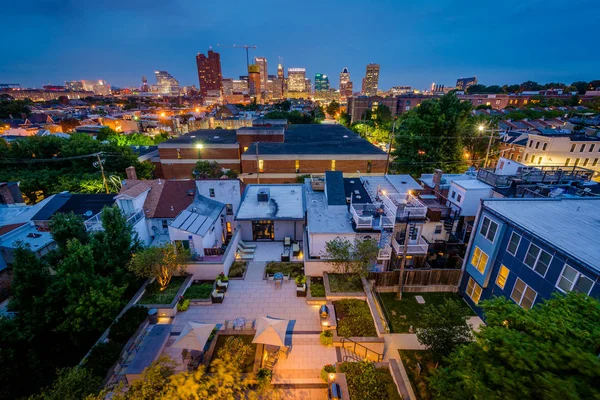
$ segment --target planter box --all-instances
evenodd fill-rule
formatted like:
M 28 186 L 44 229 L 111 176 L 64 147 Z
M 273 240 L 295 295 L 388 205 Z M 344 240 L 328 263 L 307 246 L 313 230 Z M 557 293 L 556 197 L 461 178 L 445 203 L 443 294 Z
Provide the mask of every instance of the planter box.
M 299 297 L 306 297 L 307 295 L 307 289 L 306 284 L 301 285 L 303 286 L 296 286 L 296 296 Z
M 310 277 L 307 277 L 307 283 L 306 281 L 307 289 L 306 300 L 307 304 L 312 305 L 322 305 L 327 303 L 327 298 L 325 297 L 313 297 L 311 294 L 310 290 L 310 286 L 311 282 L 310 281 Z

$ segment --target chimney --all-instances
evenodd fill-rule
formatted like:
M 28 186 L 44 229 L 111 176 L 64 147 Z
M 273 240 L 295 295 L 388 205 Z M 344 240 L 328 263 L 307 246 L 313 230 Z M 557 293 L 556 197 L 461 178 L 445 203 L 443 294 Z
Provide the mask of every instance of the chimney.
M 0 185 L 0 203 L 3 204 L 10 205 L 15 204 L 15 200 L 9 188 L 7 183 L 3 183 L 1 184 Z
M 127 168 L 126 169 L 126 173 L 127 179 L 132 180 L 137 180 L 137 176 L 136 172 L 135 167 L 131 166 Z
M 440 182 L 441 184 L 443 174 L 443 170 L 439 169 L 435 169 L 434 172 L 433 176 L 433 180 L 434 186 L 436 189 L 439 188 Z

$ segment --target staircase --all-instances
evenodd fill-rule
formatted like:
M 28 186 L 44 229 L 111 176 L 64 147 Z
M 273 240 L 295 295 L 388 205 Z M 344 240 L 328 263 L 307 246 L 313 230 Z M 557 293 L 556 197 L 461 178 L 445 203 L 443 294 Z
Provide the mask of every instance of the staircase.
M 279 352 L 274 352 L 276 353 L 271 353 L 269 354 L 267 359 L 263 362 L 263 367 L 272 371 L 279 357 Z
M 342 338 L 341 341 L 342 357 L 343 361 L 359 362 L 364 361 L 381 362 L 383 359 L 383 354 L 378 353 L 348 338 Z

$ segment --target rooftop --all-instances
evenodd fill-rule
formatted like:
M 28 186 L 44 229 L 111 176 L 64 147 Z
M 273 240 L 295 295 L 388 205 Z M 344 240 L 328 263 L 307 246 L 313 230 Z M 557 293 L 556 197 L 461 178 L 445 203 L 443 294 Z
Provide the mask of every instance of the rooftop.
M 201 236 L 205 236 L 208 231 L 215 223 L 218 219 L 220 214 L 226 205 L 219 202 L 200 195 L 198 195 L 194 200 L 194 202 L 178 215 L 176 219 L 171 223 L 170 227 L 186 231 Z
M 489 199 L 484 201 L 484 206 L 502 216 L 572 257 L 600 272 L 600 246 L 598 246 L 598 237 L 600 237 L 600 198 L 561 198 L 557 199 Z
M 43 207 L 33 216 L 32 220 L 37 221 L 49 221 L 53 215 L 57 213 L 68 213 L 72 212 L 76 215 L 82 216 L 85 220 L 97 214 L 106 206 L 111 206 L 114 202 L 114 195 L 110 194 L 77 194 L 67 192 L 56 195 Z
M 187 144 L 199 142 L 207 144 L 236 144 L 237 142 L 235 130 L 221 129 L 203 129 L 194 131 L 188 133 L 159 144 L 159 149 L 164 144 Z
M 443 173 L 440 186 L 448 188 L 452 182 L 456 181 L 473 180 L 477 180 L 476 176 L 468 173 L 458 174 L 449 174 Z M 431 188 L 435 186 L 433 182 L 433 178 L 434 174 L 422 174 L 419 179 L 422 182 L 427 186 Z
M 351 221 L 351 216 L 347 207 L 339 207 L 339 206 L 328 208 L 325 192 L 312 190 L 308 179 L 305 188 L 306 186 L 307 219 L 307 226 L 310 234 L 328 233 L 333 234 L 349 234 L 355 232 Z M 356 182 L 361 183 L 356 178 Z
M 396 189 L 400 193 L 407 193 L 410 191 L 418 191 L 423 189 L 421 185 L 414 179 L 409 175 L 405 174 L 397 175 L 393 175 L 387 174 L 389 175 L 385 175 L 385 179 L 389 181 Z
M 240 220 L 300 220 L 304 219 L 305 206 L 304 204 L 303 185 L 298 184 L 264 185 L 254 184 L 247 186 L 242 197 L 235 219 Z M 265 188 L 268 193 L 268 201 L 258 201 L 258 195 L 259 191 L 265 191 Z
M 37 227 L 30 223 L 18 227 L 5 234 L 0 237 L 0 248 L 15 248 L 22 243 L 29 245 L 31 250 L 35 252 L 53 243 L 54 241 L 50 232 L 38 231 Z
M 488 190 L 492 189 L 493 187 L 485 183 L 475 179 L 473 180 L 460 180 L 452 182 L 454 183 L 454 184 L 467 190 L 475 190 L 479 189 Z
M 328 205 L 346 205 L 346 199 L 344 183 L 343 174 L 341 171 L 325 171 L 325 183 L 327 202 Z
M 118 197 L 123 195 L 132 197 L 134 198 L 147 191 L 149 192 L 144 203 L 144 210 L 147 218 L 174 218 L 187 207 L 191 204 L 194 199 L 193 195 L 196 191 L 195 182 L 192 180 L 126 180 Z
M 373 203 L 368 193 L 365 189 L 363 185 L 361 180 L 357 178 L 344 178 L 344 185 L 345 195 L 347 199 L 351 198 L 351 203 Z

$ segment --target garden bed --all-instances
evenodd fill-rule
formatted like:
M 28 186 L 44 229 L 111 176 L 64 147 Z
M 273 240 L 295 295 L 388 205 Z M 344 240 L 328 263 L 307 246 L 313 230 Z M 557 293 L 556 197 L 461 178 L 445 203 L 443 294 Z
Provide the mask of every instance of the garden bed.
M 368 305 L 366 301 L 355 299 L 344 299 L 333 302 L 337 319 L 337 335 L 344 337 L 376 337 L 378 336 L 372 316 Z
M 390 330 L 393 333 L 408 333 L 411 326 L 416 327 L 419 317 L 420 312 L 429 305 L 439 306 L 449 299 L 458 301 L 469 315 L 473 316 L 477 314 L 468 306 L 458 294 L 454 293 L 438 293 L 434 292 L 424 293 L 411 293 L 403 293 L 402 300 L 396 300 L 397 293 L 380 293 L 381 304 L 384 309 L 389 320 Z M 425 300 L 425 304 L 418 304 L 415 298 L 418 294 Z
M 370 362 L 344 362 L 339 365 L 339 371 L 346 374 L 346 379 L 351 399 L 372 400 L 378 400 L 382 399 L 391 400 L 402 400 L 388 367 L 376 368 L 374 364 Z
M 429 351 L 413 350 L 398 350 L 417 400 L 428 400 L 433 398 L 428 386 L 428 379 L 435 369 L 435 363 L 430 352 Z M 420 373 L 416 364 L 420 364 L 421 368 Z
M 265 270 L 265 275 L 270 274 L 274 274 L 280 272 L 286 275 L 290 274 L 290 279 L 294 279 L 296 277 L 304 274 L 304 264 L 295 262 L 276 262 L 275 261 L 267 263 Z
M 234 261 L 230 267 L 228 277 L 231 279 L 236 279 L 240 278 L 242 279 L 244 278 L 248 263 L 245 261 Z
M 227 338 L 232 337 L 237 337 L 242 339 L 243 343 L 251 346 L 251 350 L 245 358 L 242 363 L 241 368 L 241 373 L 251 373 L 253 372 L 256 353 L 257 348 L 257 344 L 253 344 L 252 341 L 255 335 L 232 335 L 218 334 L 217 337 L 217 341 L 212 353 L 211 361 L 217 358 L 219 349 L 224 345 Z
M 326 296 L 325 287 L 323 281 L 323 279 L 319 277 L 311 277 L 310 282 L 310 293 L 311 297 L 320 298 L 325 298 Z
M 137 303 L 138 304 L 171 304 L 180 288 L 186 279 L 186 276 L 174 276 L 165 289 L 161 291 L 160 286 L 156 280 L 147 285 L 145 292 Z
M 188 299 L 206 299 L 210 298 L 210 296 L 213 290 L 214 285 L 214 281 L 194 281 L 194 283 L 188 287 L 183 296 Z
M 329 282 L 330 290 L 333 293 L 353 293 L 357 292 L 364 293 L 363 285 L 359 276 L 357 275 L 335 274 L 327 274 Z

